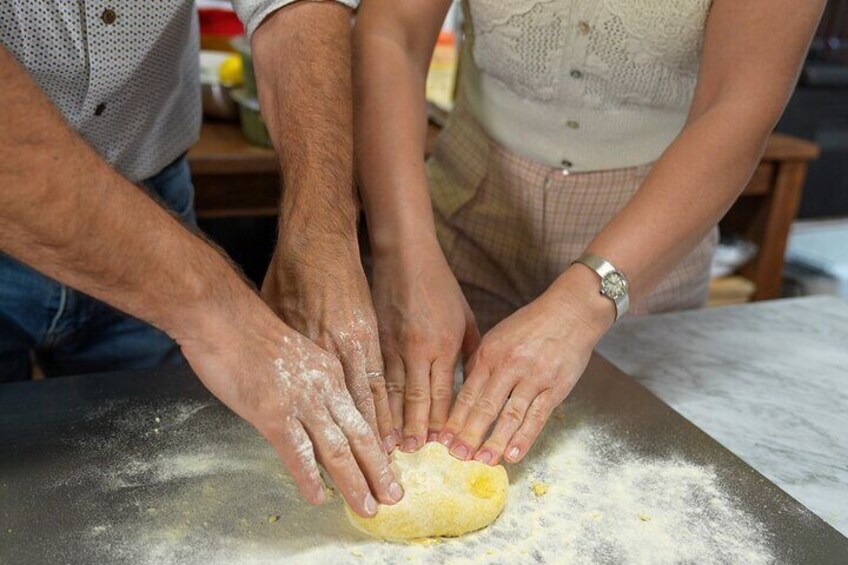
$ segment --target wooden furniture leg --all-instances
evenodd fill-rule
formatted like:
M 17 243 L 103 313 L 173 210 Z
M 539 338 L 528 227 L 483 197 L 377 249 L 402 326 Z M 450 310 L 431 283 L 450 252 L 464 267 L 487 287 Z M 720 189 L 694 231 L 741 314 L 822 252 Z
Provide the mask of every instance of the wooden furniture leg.
M 745 236 L 759 246 L 759 251 L 754 259 L 742 269 L 741 274 L 756 284 L 755 300 L 775 299 L 781 297 L 781 285 L 786 245 L 792 222 L 796 217 L 807 169 L 807 161 L 786 161 L 778 163 L 773 191 L 757 199 L 756 205 L 741 206 L 734 218 L 733 209 L 729 218 L 737 227 L 742 227 Z M 739 216 L 747 216 L 747 223 L 744 219 Z

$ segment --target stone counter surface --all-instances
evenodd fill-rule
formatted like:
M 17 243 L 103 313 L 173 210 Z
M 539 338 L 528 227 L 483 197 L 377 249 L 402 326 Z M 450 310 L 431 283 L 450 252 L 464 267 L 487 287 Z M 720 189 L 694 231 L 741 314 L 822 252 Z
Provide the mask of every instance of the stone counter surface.
M 606 357 L 696 425 L 848 537 L 848 302 L 834 297 L 809 297 L 624 320 L 607 335 L 598 349 Z

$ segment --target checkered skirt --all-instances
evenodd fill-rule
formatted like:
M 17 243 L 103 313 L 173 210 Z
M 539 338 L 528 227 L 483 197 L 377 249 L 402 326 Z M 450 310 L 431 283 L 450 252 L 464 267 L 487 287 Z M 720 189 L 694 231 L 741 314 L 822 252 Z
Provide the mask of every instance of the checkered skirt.
M 489 138 L 461 100 L 438 140 L 427 166 L 438 236 L 447 258 L 465 293 L 483 331 L 541 294 L 585 249 L 598 232 L 626 205 L 650 169 L 651 164 L 621 169 L 567 174 L 516 154 Z M 668 276 L 647 298 L 632 305 L 631 313 L 635 315 L 701 307 L 706 300 L 711 262 L 719 235 L 715 228 Z

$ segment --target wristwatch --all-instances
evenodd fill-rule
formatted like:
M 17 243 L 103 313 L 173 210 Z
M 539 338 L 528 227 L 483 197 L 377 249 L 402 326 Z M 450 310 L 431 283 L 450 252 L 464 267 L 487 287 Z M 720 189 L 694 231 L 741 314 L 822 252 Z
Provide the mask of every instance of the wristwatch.
M 613 264 L 601 257 L 592 253 L 586 252 L 571 264 L 579 263 L 595 271 L 601 278 L 599 293 L 613 301 L 616 309 L 616 321 L 622 317 L 629 310 L 629 282 L 625 274 L 617 269 Z

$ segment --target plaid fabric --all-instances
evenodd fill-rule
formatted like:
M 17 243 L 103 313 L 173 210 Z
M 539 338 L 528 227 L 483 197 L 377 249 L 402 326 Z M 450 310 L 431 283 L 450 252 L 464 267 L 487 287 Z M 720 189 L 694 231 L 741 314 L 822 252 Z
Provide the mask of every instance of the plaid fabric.
M 585 249 L 594 237 L 631 198 L 650 169 L 650 164 L 615 170 L 567 174 L 511 152 L 488 137 L 460 99 L 427 165 L 438 236 L 447 258 L 465 293 L 483 331 L 541 294 Z M 710 263 L 719 237 L 715 228 L 644 301 L 631 305 L 631 313 L 636 315 L 703 306 L 707 296 Z

